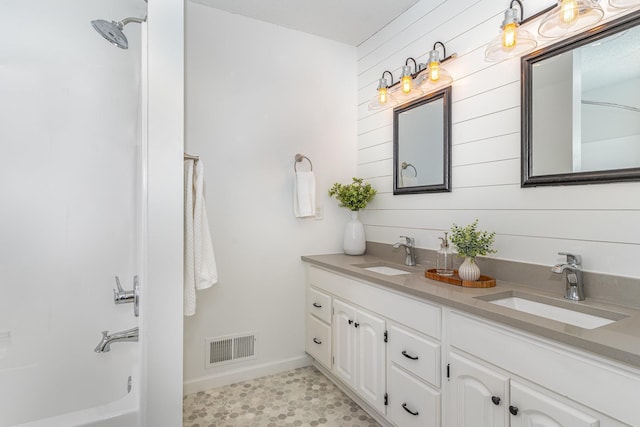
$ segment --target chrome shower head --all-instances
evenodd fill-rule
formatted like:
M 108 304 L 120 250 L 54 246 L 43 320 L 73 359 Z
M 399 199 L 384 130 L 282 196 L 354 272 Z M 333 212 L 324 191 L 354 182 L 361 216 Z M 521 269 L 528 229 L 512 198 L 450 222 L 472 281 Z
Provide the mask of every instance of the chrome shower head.
M 128 41 L 122 30 L 123 30 L 124 26 L 132 22 L 141 23 L 146 21 L 146 16 L 144 19 L 129 17 L 119 22 L 113 21 L 110 22 L 102 19 L 92 21 L 91 24 L 96 31 L 100 34 L 108 41 L 114 45 L 122 49 L 128 49 Z

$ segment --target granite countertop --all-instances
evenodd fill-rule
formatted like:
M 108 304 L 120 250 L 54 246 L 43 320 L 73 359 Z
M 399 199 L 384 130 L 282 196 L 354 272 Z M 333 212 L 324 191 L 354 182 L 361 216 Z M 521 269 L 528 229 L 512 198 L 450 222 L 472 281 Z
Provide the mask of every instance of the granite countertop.
M 580 302 L 571 302 L 564 299 L 562 292 L 555 293 L 498 280 L 494 288 L 465 288 L 428 279 L 424 275 L 425 266 L 409 267 L 392 263 L 373 255 L 352 256 L 341 254 L 302 256 L 302 261 L 339 273 L 367 281 L 382 288 L 409 295 L 457 309 L 531 333 L 582 349 L 640 369 L 640 310 L 611 304 L 588 299 Z M 620 320 L 594 329 L 586 329 L 493 304 L 480 298 L 491 299 L 491 295 L 504 294 L 504 296 L 516 296 L 525 294 L 533 299 L 551 299 L 560 306 L 572 305 L 577 311 L 596 314 L 602 311 L 615 313 Z M 357 265 L 384 265 L 406 270 L 412 270 L 412 274 L 389 276 L 365 270 Z

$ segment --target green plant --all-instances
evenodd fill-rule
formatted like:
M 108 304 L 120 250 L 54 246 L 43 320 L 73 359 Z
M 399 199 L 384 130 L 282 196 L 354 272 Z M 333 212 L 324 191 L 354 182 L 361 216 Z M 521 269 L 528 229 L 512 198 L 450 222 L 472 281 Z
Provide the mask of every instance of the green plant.
M 365 208 L 368 203 L 372 200 L 377 191 L 368 183 L 363 183 L 363 179 L 359 178 L 353 177 L 353 183 L 349 184 L 345 184 L 335 183 L 328 191 L 329 196 L 334 196 L 339 202 L 341 207 L 345 207 L 352 211 L 358 211 Z
M 477 231 L 478 218 L 473 223 L 465 227 L 459 227 L 454 223 L 451 229 L 452 234 L 450 240 L 455 247 L 459 257 L 475 257 L 478 255 L 486 255 L 490 253 L 496 253 L 497 251 L 491 248 L 495 237 L 495 232 L 489 233 L 486 231 Z

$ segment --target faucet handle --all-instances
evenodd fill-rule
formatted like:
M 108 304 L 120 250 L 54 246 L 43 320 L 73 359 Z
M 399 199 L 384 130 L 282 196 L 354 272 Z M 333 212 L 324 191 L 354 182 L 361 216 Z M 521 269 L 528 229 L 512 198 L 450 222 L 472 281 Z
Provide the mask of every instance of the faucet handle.
M 565 255 L 567 259 L 567 263 L 571 264 L 580 265 L 582 264 L 582 256 L 578 254 L 574 254 L 566 252 L 558 252 L 559 255 Z
M 414 246 L 415 244 L 415 239 L 411 237 L 405 236 L 400 236 L 400 238 L 404 238 L 408 246 Z

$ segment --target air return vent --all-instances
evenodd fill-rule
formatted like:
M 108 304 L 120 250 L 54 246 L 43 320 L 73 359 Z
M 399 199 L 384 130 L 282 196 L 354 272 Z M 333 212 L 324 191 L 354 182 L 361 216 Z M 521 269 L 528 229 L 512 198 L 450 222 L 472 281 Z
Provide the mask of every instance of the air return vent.
M 256 358 L 257 350 L 257 333 L 247 333 L 245 334 L 238 334 L 206 339 L 205 344 L 205 368 L 207 368 Z

